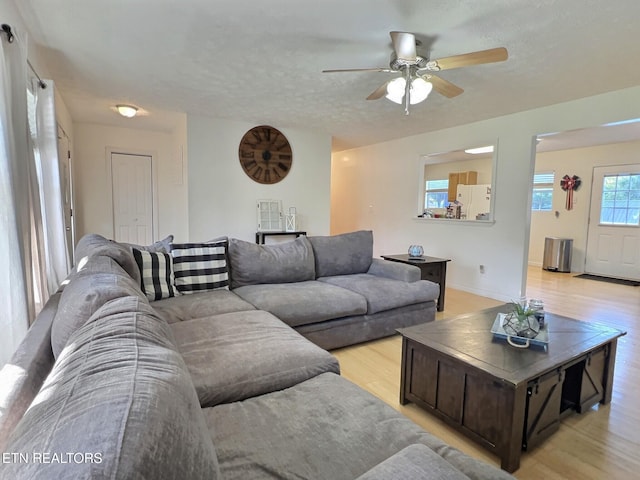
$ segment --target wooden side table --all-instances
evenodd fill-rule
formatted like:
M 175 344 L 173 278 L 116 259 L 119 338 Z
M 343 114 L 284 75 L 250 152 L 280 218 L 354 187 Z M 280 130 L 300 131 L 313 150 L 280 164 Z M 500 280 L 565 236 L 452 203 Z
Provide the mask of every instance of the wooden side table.
M 255 237 L 255 242 L 258 244 L 265 244 L 265 237 L 270 236 L 295 235 L 296 238 L 303 235 L 306 236 L 307 231 L 290 231 L 292 232 L 284 231 L 278 231 L 274 232 L 256 232 Z
M 438 258 L 436 257 L 424 256 L 420 258 L 409 257 L 409 254 L 399 254 L 395 255 L 382 255 L 382 259 L 413 265 L 419 267 L 421 271 L 421 279 L 430 281 L 440 285 L 440 291 L 437 303 L 437 311 L 443 311 L 445 302 L 446 272 L 447 262 L 452 261 L 449 259 Z

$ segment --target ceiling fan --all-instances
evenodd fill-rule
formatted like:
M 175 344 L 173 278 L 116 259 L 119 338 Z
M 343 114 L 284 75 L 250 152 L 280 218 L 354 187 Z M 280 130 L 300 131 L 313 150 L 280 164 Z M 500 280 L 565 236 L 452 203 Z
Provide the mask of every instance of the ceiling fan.
M 370 71 L 390 73 L 398 73 L 402 75 L 384 83 L 368 96 L 366 100 L 374 100 L 384 97 L 399 104 L 404 102 L 405 114 L 409 115 L 409 105 L 419 103 L 425 100 L 433 88 L 444 96 L 451 98 L 463 93 L 463 89 L 446 80 L 431 73 L 454 68 L 504 61 L 509 57 L 506 48 L 501 47 L 432 60 L 417 53 L 417 47 L 421 45 L 413 33 L 393 31 L 389 33 L 392 40 L 393 50 L 388 68 L 362 68 L 323 70 L 324 73 Z

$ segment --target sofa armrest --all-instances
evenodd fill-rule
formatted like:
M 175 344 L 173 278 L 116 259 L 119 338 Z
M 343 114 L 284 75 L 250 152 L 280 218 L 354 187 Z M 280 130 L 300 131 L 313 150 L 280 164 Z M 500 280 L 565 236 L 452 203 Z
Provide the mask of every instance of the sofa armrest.
M 377 465 L 355 480 L 401 480 L 410 479 L 414 480 L 427 479 L 454 480 L 469 480 L 469 478 L 428 447 L 422 444 L 415 444 L 407 447 Z
M 38 316 L 25 337 L 12 357 L 0 371 L 0 451 L 4 450 L 10 434 L 16 426 L 39 391 L 50 371 L 54 362 L 50 338 L 52 322 L 55 315 L 61 294 L 60 290 L 51 296 Z
M 419 267 L 403 263 L 380 259 L 374 258 L 367 273 L 373 275 L 384 277 L 407 282 L 414 282 L 421 279 L 421 272 Z

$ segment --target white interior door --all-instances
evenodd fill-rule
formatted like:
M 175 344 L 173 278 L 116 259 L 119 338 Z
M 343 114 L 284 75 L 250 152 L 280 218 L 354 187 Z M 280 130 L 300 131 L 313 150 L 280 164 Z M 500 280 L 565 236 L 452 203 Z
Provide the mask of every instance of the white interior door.
M 586 255 L 585 272 L 593 274 L 627 279 L 640 280 L 640 165 L 623 165 L 620 166 L 595 167 L 594 172 Z
M 111 167 L 114 239 L 118 241 L 146 245 L 153 243 L 153 207 L 152 156 L 115 153 L 111 153 Z

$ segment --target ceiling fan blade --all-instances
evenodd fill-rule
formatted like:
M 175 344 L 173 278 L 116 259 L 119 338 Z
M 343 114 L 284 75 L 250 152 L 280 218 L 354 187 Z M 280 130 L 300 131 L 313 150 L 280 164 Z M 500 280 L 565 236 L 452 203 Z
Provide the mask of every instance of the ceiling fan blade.
M 463 89 L 448 81 L 434 75 L 428 74 L 430 75 L 423 75 L 422 78 L 428 82 L 432 83 L 434 89 L 439 93 L 446 97 L 451 98 L 460 95 L 465 91 Z
M 507 60 L 508 56 L 507 50 L 503 47 L 491 49 L 453 56 L 438 59 L 428 63 L 427 69 L 437 71 L 458 68 L 467 66 L 498 62 Z M 432 63 L 434 64 L 434 68 L 430 68 Z
M 322 70 L 322 73 L 329 73 L 350 72 L 365 72 L 369 71 L 378 72 L 393 72 L 393 70 L 386 68 L 379 67 L 377 68 L 364 68 L 342 69 L 332 69 Z
M 416 51 L 416 45 L 415 34 L 404 32 L 392 31 L 390 34 L 392 41 L 394 50 L 398 59 L 410 62 L 415 62 L 417 54 Z
M 389 82 L 386 82 L 379 87 L 366 98 L 368 100 L 375 100 L 381 98 L 387 94 L 387 86 Z

